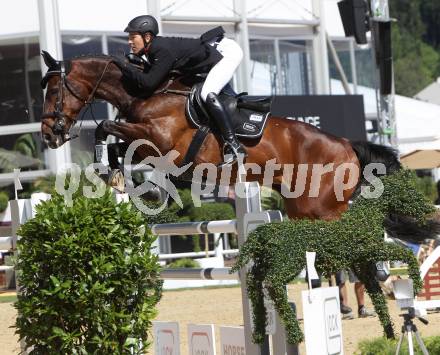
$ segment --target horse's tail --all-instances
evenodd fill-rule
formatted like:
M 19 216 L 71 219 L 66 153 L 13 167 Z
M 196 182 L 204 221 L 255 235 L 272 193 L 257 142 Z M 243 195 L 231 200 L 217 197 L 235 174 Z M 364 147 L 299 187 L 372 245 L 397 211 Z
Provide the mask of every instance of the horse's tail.
M 436 217 L 429 219 L 423 223 L 413 218 L 401 215 L 394 214 L 390 214 L 384 222 L 385 229 L 389 237 L 396 238 L 408 242 L 418 244 L 423 243 L 427 239 L 435 239 L 440 233 L 440 221 L 438 217 Z
M 363 141 L 350 141 L 351 145 L 356 154 L 360 164 L 361 172 L 361 176 L 363 176 L 362 172 L 367 165 L 371 163 L 379 163 L 383 164 L 386 168 L 386 174 L 390 174 L 402 168 L 398 158 L 398 154 L 396 150 L 390 147 L 385 146 Z

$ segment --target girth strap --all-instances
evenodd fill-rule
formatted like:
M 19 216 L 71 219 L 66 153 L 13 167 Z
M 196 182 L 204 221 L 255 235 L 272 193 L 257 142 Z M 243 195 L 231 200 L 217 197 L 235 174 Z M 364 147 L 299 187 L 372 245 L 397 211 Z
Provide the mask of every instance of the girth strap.
M 207 136 L 210 132 L 210 128 L 207 126 L 203 126 L 203 125 L 198 128 L 190 144 L 183 161 L 180 166 L 183 166 L 193 161 L 203 143 Z

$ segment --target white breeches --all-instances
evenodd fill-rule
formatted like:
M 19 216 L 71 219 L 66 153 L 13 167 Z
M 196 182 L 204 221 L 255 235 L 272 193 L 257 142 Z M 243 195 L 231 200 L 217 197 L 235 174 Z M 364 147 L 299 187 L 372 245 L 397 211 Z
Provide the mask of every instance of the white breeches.
M 223 56 L 223 57 L 209 72 L 203 85 L 201 92 L 201 97 L 203 101 L 206 101 L 207 95 L 212 92 L 218 95 L 225 85 L 231 80 L 236 69 L 239 65 L 243 57 L 243 52 L 241 48 L 234 40 L 224 37 L 218 44 L 216 48 Z

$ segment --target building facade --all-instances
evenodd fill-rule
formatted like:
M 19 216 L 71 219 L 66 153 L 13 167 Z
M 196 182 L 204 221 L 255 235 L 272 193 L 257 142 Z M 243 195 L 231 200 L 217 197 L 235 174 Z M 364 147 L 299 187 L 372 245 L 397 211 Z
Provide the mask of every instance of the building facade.
M 92 1 L 44 0 L 17 0 L 4 2 L 0 17 L 0 143 L 0 148 L 10 151 L 18 151 L 34 158 L 21 165 L 23 181 L 55 173 L 60 164 L 70 161 L 84 165 L 90 163 L 93 157 L 93 131 L 96 126 L 89 113 L 83 124 L 80 137 L 65 145 L 62 149 L 50 150 L 42 146 L 39 134 L 44 92 L 40 86 L 40 81 L 46 69 L 40 55 L 41 50 L 48 50 L 56 59 L 68 59 L 81 54 L 99 53 L 119 55 L 128 51 L 126 36 L 122 31 L 130 19 L 141 14 L 151 13 L 159 19 L 162 34 L 168 36 L 184 36 L 197 37 L 206 30 L 221 24 L 229 36 L 237 40 L 244 50 L 244 60 L 234 78 L 235 91 L 245 91 L 255 95 L 296 95 L 329 94 L 336 90 L 331 79 L 340 79 L 333 61 L 328 56 L 326 40 L 327 34 L 331 37 L 354 93 L 358 84 L 373 87 L 372 74 L 373 70 L 371 51 L 367 48 L 357 47 L 352 39 L 344 37 L 335 0 L 252 0 L 223 0 L 214 2 L 195 0 L 96 0 Z M 116 113 L 108 104 L 100 102 L 93 104 L 94 115 L 98 120 L 114 118 Z M 11 164 L 0 167 L 0 184 L 4 185 L 12 181 Z

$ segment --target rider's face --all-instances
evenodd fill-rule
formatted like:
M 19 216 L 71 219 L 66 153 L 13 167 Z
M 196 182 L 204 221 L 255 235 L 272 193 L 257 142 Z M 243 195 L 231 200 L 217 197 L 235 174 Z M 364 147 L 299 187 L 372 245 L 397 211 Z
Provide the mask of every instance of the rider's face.
M 143 49 L 144 47 L 144 42 L 141 34 L 133 32 L 130 32 L 128 36 L 128 43 L 130 47 L 131 52 L 133 53 L 137 53 Z M 147 44 L 151 42 L 151 37 L 148 33 L 147 35 L 146 33 L 145 38 Z
M 143 43 L 142 35 L 138 33 L 129 33 L 128 38 L 128 43 L 130 47 L 131 52 L 134 53 L 138 53 L 144 46 L 144 41 Z

